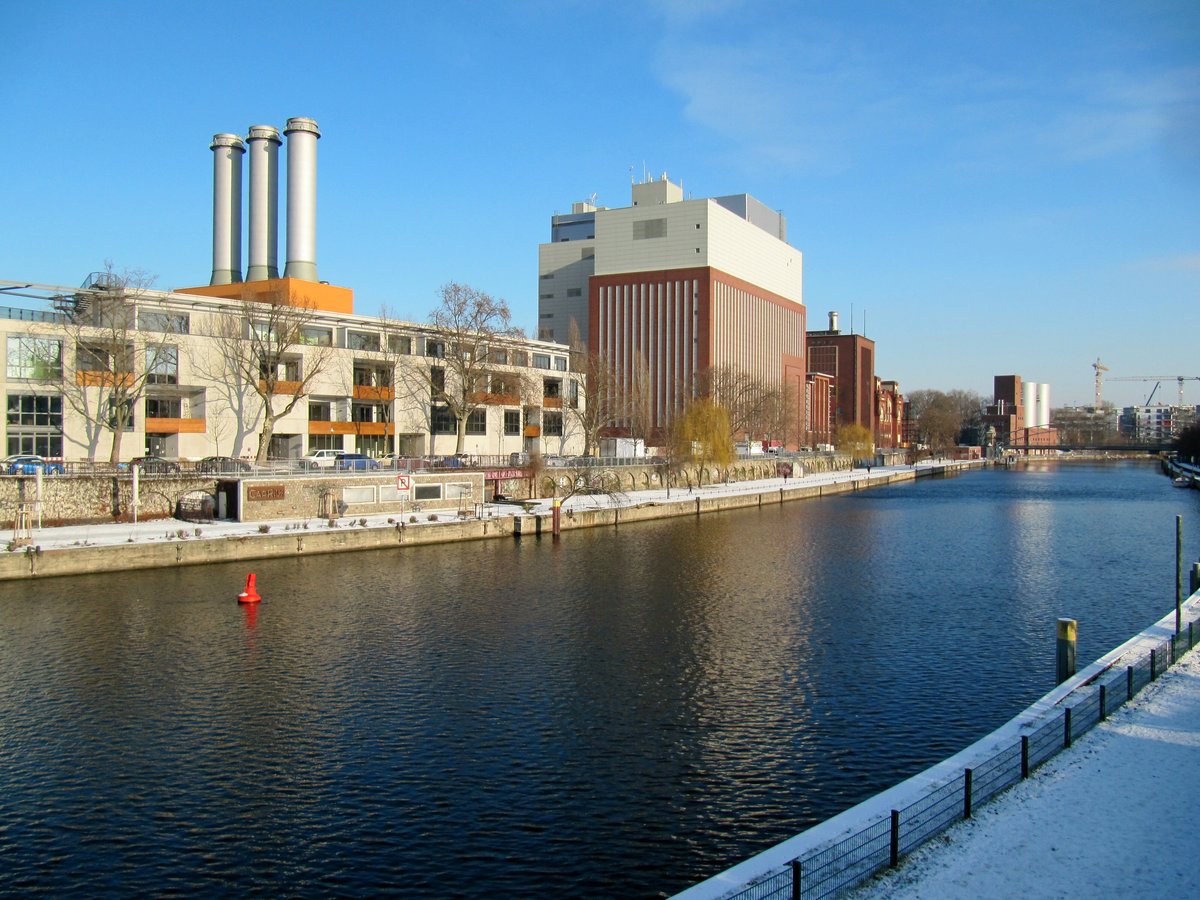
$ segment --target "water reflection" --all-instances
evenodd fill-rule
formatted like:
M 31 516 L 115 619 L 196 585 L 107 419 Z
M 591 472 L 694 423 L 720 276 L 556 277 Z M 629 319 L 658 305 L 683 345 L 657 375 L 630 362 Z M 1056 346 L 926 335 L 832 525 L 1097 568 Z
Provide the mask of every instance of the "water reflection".
M 1069 602 L 1081 621 L 1080 659 L 1090 659 L 1163 613 L 1171 600 L 1154 580 L 1173 564 L 1173 515 L 1188 515 L 1189 559 L 1199 557 L 1192 492 L 1172 491 L 1144 467 L 1027 473 L 994 472 L 741 513 L 568 534 L 559 542 L 526 540 L 256 563 L 262 606 L 235 604 L 246 570 L 234 566 L 40 582 L 0 598 L 0 890 L 63 892 L 85 882 L 101 893 L 202 891 L 368 893 L 401 889 L 418 896 L 557 894 L 643 896 L 679 888 L 841 809 L 966 744 L 1043 692 L 1053 681 L 1053 624 Z

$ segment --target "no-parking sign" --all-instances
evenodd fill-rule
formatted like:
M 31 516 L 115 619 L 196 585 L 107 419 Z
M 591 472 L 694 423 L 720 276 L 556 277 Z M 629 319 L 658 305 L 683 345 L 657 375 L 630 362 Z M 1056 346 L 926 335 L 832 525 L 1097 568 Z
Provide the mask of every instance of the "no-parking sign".
M 412 476 L 407 474 L 397 475 L 396 484 L 396 488 L 399 493 L 407 493 L 411 491 L 412 483 Z

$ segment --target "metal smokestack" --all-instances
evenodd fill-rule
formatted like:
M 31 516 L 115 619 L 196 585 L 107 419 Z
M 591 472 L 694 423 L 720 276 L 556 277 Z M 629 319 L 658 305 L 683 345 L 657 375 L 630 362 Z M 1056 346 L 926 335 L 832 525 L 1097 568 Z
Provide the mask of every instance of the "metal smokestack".
M 250 126 L 247 142 L 249 149 L 249 265 L 246 276 L 247 282 L 278 278 L 277 253 L 278 238 L 277 229 L 278 207 L 278 147 L 281 143 L 278 130 L 271 125 Z
M 1036 408 L 1038 384 L 1034 382 L 1026 381 L 1022 383 L 1022 423 L 1024 428 L 1028 429 L 1036 426 L 1037 412 Z
M 1037 405 L 1037 426 L 1042 427 L 1047 427 L 1051 424 L 1050 391 L 1050 386 L 1047 382 L 1038 384 Z
M 828 313 L 829 321 L 829 331 L 835 333 L 839 333 L 839 313 L 836 311 L 831 311 Z
M 210 285 L 220 285 L 241 282 L 242 159 L 245 149 L 242 140 L 237 135 L 226 133 L 214 134 L 210 148 L 214 153 L 213 224 L 213 267 Z
M 317 123 L 309 118 L 296 117 L 288 119 L 284 133 L 288 137 L 287 153 L 287 232 L 285 276 L 314 282 L 318 281 L 316 261 L 316 171 L 317 143 L 320 133 Z

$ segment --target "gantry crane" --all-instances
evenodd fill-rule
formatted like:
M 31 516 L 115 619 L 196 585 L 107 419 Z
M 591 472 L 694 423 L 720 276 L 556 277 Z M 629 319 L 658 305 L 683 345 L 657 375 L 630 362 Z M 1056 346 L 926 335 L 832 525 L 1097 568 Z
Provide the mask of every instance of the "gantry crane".
M 1154 376 L 1130 376 L 1109 378 L 1109 382 L 1118 381 L 1151 381 L 1160 382 L 1174 380 L 1178 382 L 1178 406 L 1184 406 L 1184 381 L 1200 381 L 1200 376 L 1166 375 L 1156 375 Z M 1100 374 L 1097 369 L 1097 385 L 1099 389 Z M 1149 406 L 1149 401 L 1153 396 L 1153 390 L 1145 405 Z
M 1108 366 L 1104 366 L 1098 356 L 1096 361 L 1091 367 L 1095 370 L 1095 409 L 1099 412 L 1102 408 L 1102 373 L 1110 370 Z

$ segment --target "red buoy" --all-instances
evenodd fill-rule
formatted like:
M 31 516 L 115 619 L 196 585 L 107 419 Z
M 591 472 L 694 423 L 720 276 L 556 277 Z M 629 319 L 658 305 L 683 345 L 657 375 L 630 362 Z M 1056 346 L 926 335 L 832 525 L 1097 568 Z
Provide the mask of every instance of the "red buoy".
M 249 573 L 247 579 L 245 588 L 237 597 L 238 602 L 246 604 L 259 602 L 262 598 L 257 592 L 255 587 L 256 575 L 253 573 Z

